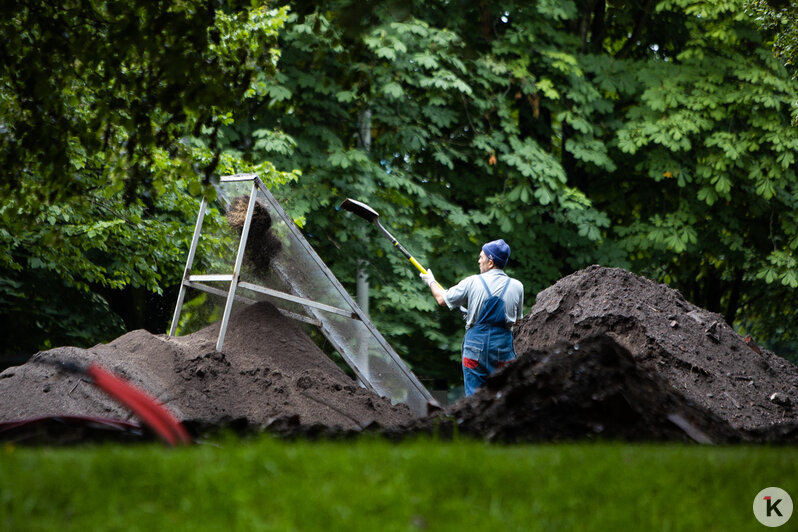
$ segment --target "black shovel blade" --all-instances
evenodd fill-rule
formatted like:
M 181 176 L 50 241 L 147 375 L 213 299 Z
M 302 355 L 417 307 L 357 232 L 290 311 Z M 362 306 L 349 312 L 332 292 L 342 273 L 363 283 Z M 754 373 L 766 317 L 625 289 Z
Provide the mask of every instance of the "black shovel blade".
M 345 210 L 349 211 L 365 219 L 370 222 L 374 222 L 378 220 L 379 214 L 373 209 L 364 203 L 348 198 L 341 203 L 340 207 Z

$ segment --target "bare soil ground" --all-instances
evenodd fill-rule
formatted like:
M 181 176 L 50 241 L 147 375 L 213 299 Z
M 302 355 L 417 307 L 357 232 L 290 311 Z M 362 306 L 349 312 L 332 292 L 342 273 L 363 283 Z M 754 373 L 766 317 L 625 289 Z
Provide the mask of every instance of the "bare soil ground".
M 36 354 L 31 361 L 0 373 L 0 422 L 71 416 L 134 423 L 128 412 L 76 375 L 63 373 L 41 360 L 97 362 L 159 398 L 196 435 L 215 427 L 274 432 L 281 435 L 340 436 L 375 428 L 394 438 L 421 433 L 464 434 L 493 441 L 559 441 L 603 438 L 638 441 L 757 442 L 798 443 L 798 367 L 740 337 L 717 315 L 690 304 L 674 289 L 622 270 L 593 266 L 564 278 L 539 294 L 535 304 L 516 328 L 514 336 L 518 360 L 494 374 L 477 394 L 417 420 L 404 405 L 394 405 L 357 385 L 330 360 L 297 325 L 267 303 L 256 304 L 232 315 L 223 352 L 215 352 L 218 324 L 178 339 L 135 330 L 111 342 L 88 349 L 62 347 Z M 49 424 L 47 437 L 65 433 Z

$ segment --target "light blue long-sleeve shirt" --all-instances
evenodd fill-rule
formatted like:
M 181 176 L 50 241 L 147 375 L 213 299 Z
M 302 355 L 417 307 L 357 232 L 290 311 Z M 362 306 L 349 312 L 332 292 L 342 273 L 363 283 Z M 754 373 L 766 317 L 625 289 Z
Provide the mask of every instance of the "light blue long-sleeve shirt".
M 505 310 L 507 326 L 511 327 L 523 316 L 523 285 L 520 281 L 510 278 L 503 270 L 494 268 L 482 274 L 478 274 L 467 277 L 454 286 L 445 291 L 444 298 L 449 309 L 460 307 L 467 307 L 466 322 L 465 328 L 469 329 L 476 321 L 484 302 L 489 296 L 478 276 L 481 275 L 490 289 L 492 295 L 499 295 L 509 279 L 510 283 L 504 295 Z

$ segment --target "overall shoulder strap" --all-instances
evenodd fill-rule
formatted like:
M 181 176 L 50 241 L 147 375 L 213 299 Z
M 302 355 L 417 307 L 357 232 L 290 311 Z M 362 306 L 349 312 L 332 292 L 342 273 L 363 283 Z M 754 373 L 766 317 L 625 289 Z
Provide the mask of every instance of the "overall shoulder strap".
M 488 297 L 491 297 L 491 292 L 486 282 L 481 274 L 478 276 L 484 287 L 487 293 Z
M 513 279 L 508 278 L 508 280 L 499 296 L 499 298 L 503 298 L 504 295 L 512 280 Z

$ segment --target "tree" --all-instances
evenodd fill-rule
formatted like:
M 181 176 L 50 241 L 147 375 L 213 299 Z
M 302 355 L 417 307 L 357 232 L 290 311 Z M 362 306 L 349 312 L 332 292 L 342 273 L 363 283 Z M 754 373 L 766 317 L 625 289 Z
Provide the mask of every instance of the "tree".
M 469 46 L 458 32 L 440 28 L 389 3 L 359 10 L 346 2 L 304 8 L 296 3 L 281 43 L 280 84 L 269 88 L 269 99 L 251 105 L 252 120 L 223 132 L 231 147 L 271 160 L 279 167 L 300 166 L 303 170 L 302 184 L 278 195 L 292 214 L 302 221 L 313 243 L 343 281 L 353 287 L 357 259 L 367 257 L 372 263 L 373 318 L 421 374 L 440 372 L 444 364 L 453 380 L 457 379 L 458 337 L 450 332 L 461 326 L 456 315 L 438 312 L 408 263 L 369 226 L 335 212 L 336 204 L 348 196 L 368 201 L 410 250 L 449 284 L 474 271 L 480 244 L 499 235 L 527 229 L 530 237 L 518 237 L 514 249 L 515 267 L 527 278 L 530 295 L 566 271 L 589 264 L 608 218 L 594 209 L 581 191 L 569 186 L 545 117 L 564 110 L 540 108 L 542 116 L 520 122 L 518 107 L 539 105 L 544 90 L 556 100 L 556 82 L 581 84 L 557 50 L 572 39 L 555 31 L 561 16 L 560 11 L 535 13 L 538 33 L 550 33 L 549 53 L 540 58 L 547 78 L 534 83 L 524 56 L 505 44 L 495 44 L 505 57 L 478 56 L 479 46 Z M 372 114 L 371 152 L 360 149 L 358 118 L 366 109 Z M 465 35 L 470 13 L 441 12 L 438 4 L 430 6 L 429 16 L 456 20 Z M 591 155 L 602 164 L 610 164 L 594 141 Z M 612 247 L 600 246 L 602 256 L 612 257 Z
M 437 311 L 410 267 L 373 229 L 336 211 L 337 202 L 350 195 L 373 205 L 409 249 L 447 285 L 472 272 L 480 243 L 503 234 L 513 243 L 512 272 L 527 282 L 527 301 L 559 277 L 595 262 L 623 266 L 681 289 L 689 299 L 765 339 L 794 331 L 795 279 L 794 129 L 790 127 L 790 111 L 796 88 L 740 2 L 680 1 L 617 3 L 588 0 L 577 2 L 507 2 L 495 7 L 476 2 L 372 3 L 292 3 L 293 13 L 282 34 L 280 72 L 267 97 L 250 108 L 250 120 L 224 132 L 229 145 L 271 160 L 279 167 L 301 166 L 305 176 L 281 196 L 338 276 L 352 288 L 358 257 L 372 261 L 372 318 L 419 371 L 433 370 L 431 360 L 458 359 L 457 316 Z M 371 152 L 360 149 L 357 116 L 371 112 Z M 784 302 L 783 311 L 765 307 L 773 296 Z
M 797 241 L 794 161 L 798 143 L 798 132 L 790 125 L 790 110 L 797 87 L 763 42 L 752 21 L 742 14 L 737 3 L 685 3 L 688 7 L 682 17 L 687 33 L 680 39 L 649 43 L 664 60 L 637 65 L 632 104 L 625 108 L 626 123 L 617 131 L 617 148 L 627 156 L 622 170 L 658 184 L 647 191 L 641 186 L 621 189 L 624 195 L 607 196 L 607 201 L 635 205 L 616 228 L 631 256 L 636 253 L 635 268 L 681 289 L 696 304 L 723 314 L 728 322 L 747 321 L 761 338 L 781 334 L 770 317 L 778 318 L 784 310 L 795 308 L 798 271 L 793 254 Z M 767 299 L 776 297 L 784 303 L 784 309 L 773 309 Z M 660 9 L 680 7 L 678 3 L 660 3 Z
M 46 197 L 45 176 L 67 192 L 96 190 L 102 199 L 127 190 L 128 204 L 150 216 L 175 214 L 166 205 L 185 188 L 196 195 L 224 161 L 230 169 L 258 168 L 276 182 L 289 180 L 293 168 L 302 168 L 303 179 L 274 191 L 339 278 L 353 290 L 359 259 L 370 261 L 372 317 L 391 342 L 422 377 L 444 376 L 459 381 L 459 317 L 436 307 L 407 261 L 370 225 L 335 209 L 346 196 L 367 201 L 402 242 L 447 285 L 475 271 L 479 244 L 503 235 L 514 247 L 509 272 L 525 281 L 528 306 L 537 292 L 560 277 L 592 263 L 622 266 L 680 289 L 693 303 L 724 314 L 729 322 L 761 339 L 788 341 L 795 336 L 798 232 L 794 161 L 798 141 L 794 127 L 796 82 L 772 51 L 773 35 L 745 10 L 744 0 L 578 1 L 552 2 L 418 2 L 329 0 L 322 2 L 293 1 L 272 14 L 231 4 L 210 14 L 204 4 L 133 4 L 123 12 L 159 46 L 132 39 L 130 50 L 106 45 L 95 61 L 83 46 L 68 53 L 77 60 L 52 62 L 33 51 L 52 41 L 69 50 L 74 44 L 35 17 L 55 11 L 87 28 L 86 44 L 125 34 L 114 13 L 90 3 L 61 8 L 15 6 L 2 23 L 5 28 L 30 28 L 4 45 L 22 51 L 2 73 L 3 162 L 21 178 L 4 186 L 19 195 L 15 209 L 3 211 L 9 242 L 18 237 L 14 216 L 26 210 L 24 198 Z M 85 276 L 127 248 L 98 254 L 90 244 Z M 197 73 L 196 80 L 167 75 L 170 58 Z M 172 28 L 185 28 L 188 41 L 151 29 L 173 20 Z M 361 116 L 371 115 L 370 150 L 364 150 Z M 38 91 L 28 68 L 62 91 Z M 47 153 L 31 142 L 38 130 L 56 148 Z M 23 254 L 5 258 L 11 269 L 31 260 Z M 69 117 L 47 138 L 46 122 Z M 153 277 L 148 290 L 167 287 L 170 281 Z M 38 105 L 46 111 L 41 122 L 30 112 Z M 175 105 L 168 89 L 186 96 Z M 81 226 L 90 227 L 91 209 Z M 146 102 L 130 95 L 147 93 Z M 168 245 L 155 238 L 152 247 Z
M 798 6 L 795 2 L 783 0 L 749 0 L 746 4 L 746 11 L 754 16 L 756 20 L 772 42 L 774 53 L 784 64 L 795 80 L 798 76 Z
M 164 303 L 157 298 L 179 283 L 200 195 L 213 196 L 212 178 L 221 173 L 256 170 L 267 183 L 296 177 L 277 171 L 266 161 L 246 161 L 221 152 L 217 139 L 219 128 L 235 119 L 242 100 L 262 93 L 275 71 L 277 30 L 285 21 L 286 9 L 269 9 L 257 1 L 251 8 L 235 2 L 117 2 L 71 1 L 58 3 L 22 2 L 3 4 L 0 21 L 4 62 L 0 68 L 0 155 L 4 201 L 0 209 L 0 305 L 8 331 L 3 337 L 3 352 L 22 355 L 53 345 L 87 345 L 111 339 L 126 329 L 144 327 L 163 333 L 169 313 L 156 308 Z M 223 242 L 212 242 L 200 251 L 198 266 L 210 260 Z M 220 223 L 212 214 L 206 224 Z
M 285 21 L 286 9 L 272 10 L 259 1 L 250 8 L 236 2 L 220 2 L 218 6 L 196 0 L 162 1 L 103 2 L 74 0 L 65 2 L 15 2 L 2 4 L 0 28 L 3 38 L 0 51 L 5 59 L 0 69 L 0 116 L 3 132 L 0 142 L 0 162 L 4 170 L 0 183 L 5 194 L 18 190 L 24 178 L 44 181 L 48 199 L 84 193 L 97 177 L 123 187 L 131 200 L 140 190 L 158 193 L 166 181 L 199 173 L 207 184 L 216 171 L 220 154 L 217 141 L 218 128 L 234 119 L 238 104 L 247 96 L 263 91 L 280 53 L 274 47 L 277 28 Z M 169 174 L 152 174 L 160 156 L 182 162 Z M 200 157 L 185 140 L 188 135 L 203 140 L 208 150 Z M 191 179 L 192 192 L 200 192 Z

